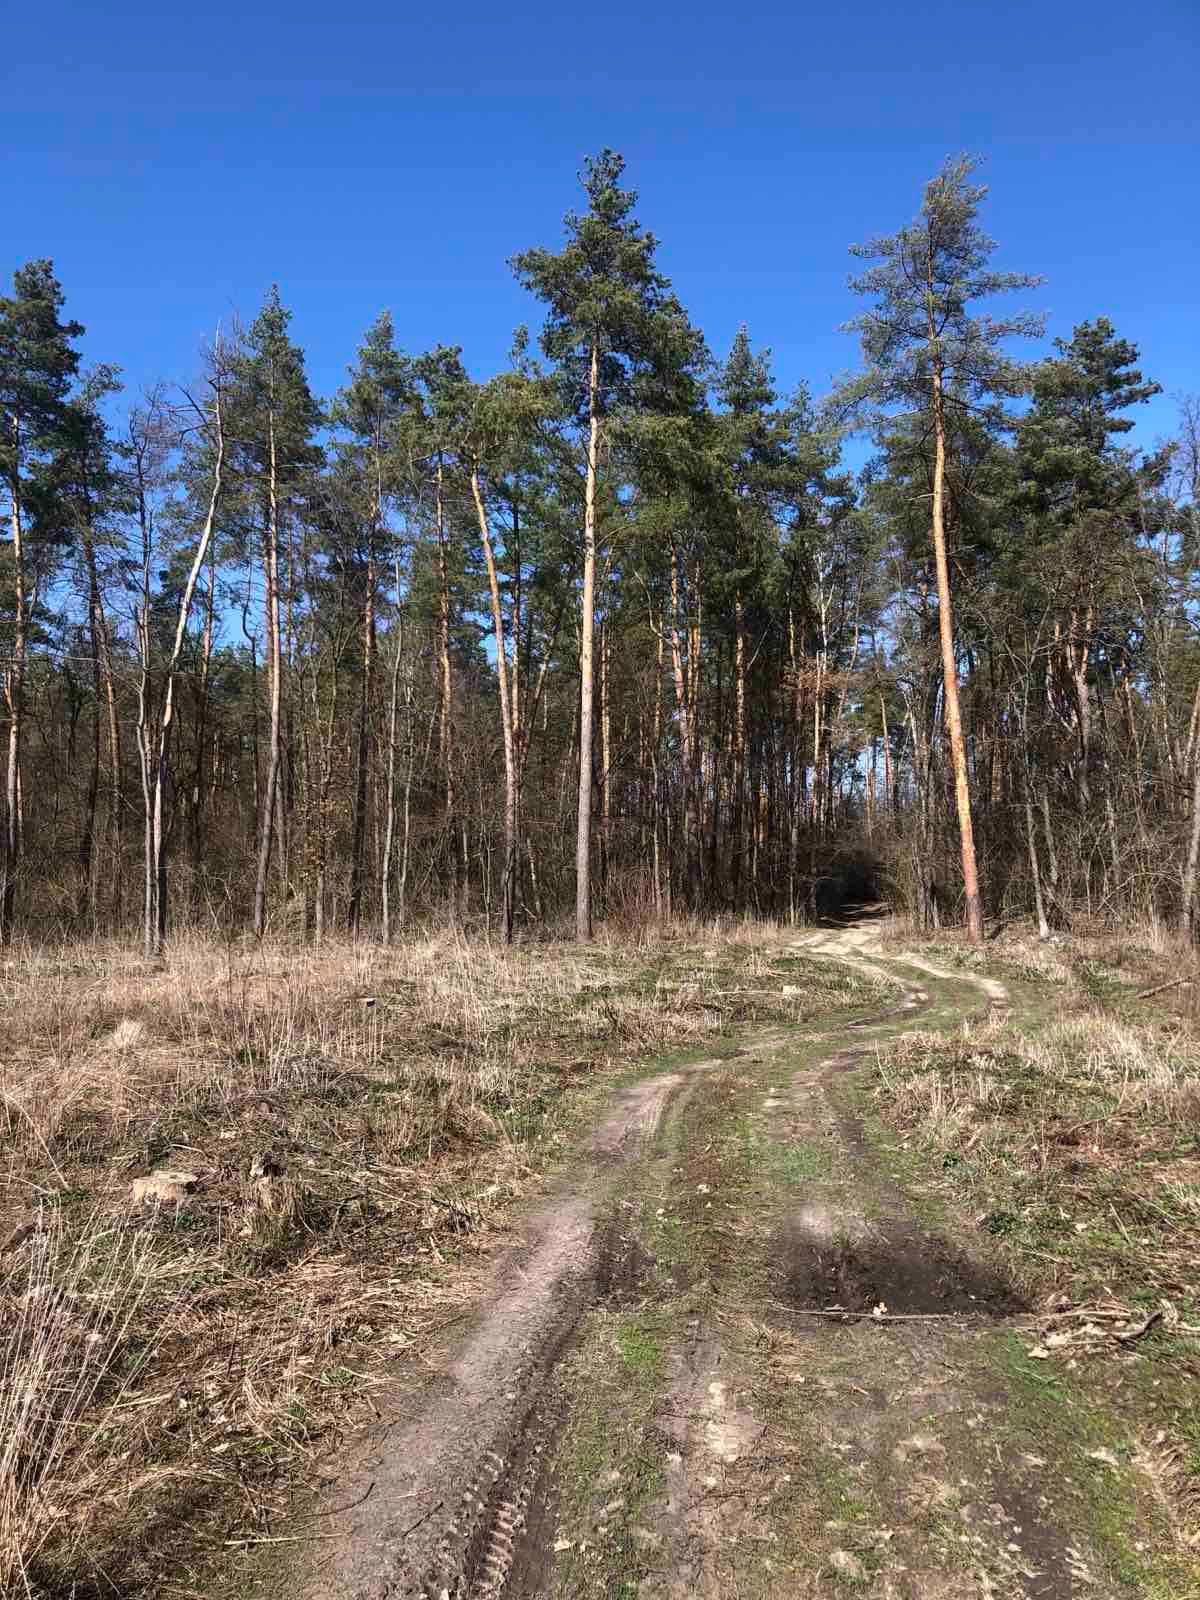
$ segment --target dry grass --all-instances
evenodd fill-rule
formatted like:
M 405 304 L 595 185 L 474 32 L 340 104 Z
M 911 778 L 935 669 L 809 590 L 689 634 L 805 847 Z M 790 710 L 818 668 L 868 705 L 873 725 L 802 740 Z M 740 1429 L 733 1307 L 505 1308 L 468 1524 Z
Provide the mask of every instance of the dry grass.
M 471 1269 L 506 1207 L 566 1144 L 570 1110 L 597 1075 L 639 1056 L 692 1046 L 740 1021 L 783 1020 L 861 997 L 845 975 L 795 960 L 744 925 L 617 947 L 503 950 L 447 935 L 387 951 L 368 946 L 240 948 L 182 939 L 159 968 L 114 945 L 12 951 L 0 971 L 0 1328 L 4 1342 L 0 1420 L 0 1593 L 58 1596 L 171 1593 L 185 1527 L 197 1588 L 211 1554 L 263 1538 L 341 1419 L 371 1406 L 371 1394 L 436 1337 L 471 1292 Z M 136 1204 L 134 1181 L 164 1168 L 189 1180 L 180 1203 Z M 804 993 L 783 1000 L 783 979 Z
M 32 1228 L 20 1267 L 9 1276 L 0 1306 L 0 1584 L 5 1594 L 33 1588 L 32 1572 L 46 1546 L 57 1537 L 68 1559 L 97 1512 L 110 1510 L 114 1478 L 106 1444 L 139 1367 L 132 1355 L 131 1335 L 158 1289 L 159 1253 L 147 1235 L 128 1231 L 101 1214 L 86 1217 L 73 1238 L 67 1231 L 61 1210 L 41 1211 Z M 161 1331 L 170 1319 L 164 1307 L 152 1320 Z
M 880 1110 L 919 1162 L 925 1189 L 983 1234 L 1040 1314 L 1033 1354 L 1070 1369 L 1080 1403 L 1122 1418 L 1143 1475 L 1168 1511 L 1181 1549 L 1191 1553 L 1200 1543 L 1200 1070 L 1200 1037 L 1189 1004 L 1173 990 L 1148 1006 L 1136 994 L 1173 974 L 1150 949 L 1098 939 L 1047 951 L 1043 962 L 1010 945 L 987 970 L 1025 979 L 1024 1015 L 1018 1027 L 997 1019 L 967 1027 L 959 1038 L 911 1034 L 881 1055 L 874 1084 Z M 1190 969 L 1177 952 L 1174 971 Z
M 1195 1137 L 1200 1100 L 1200 1041 L 1190 1028 L 1128 1020 L 1089 1006 L 1048 1021 L 1034 1033 L 1017 1034 L 1000 1023 L 976 1024 L 957 1041 L 917 1034 L 907 1037 L 880 1059 L 878 1092 L 889 1120 L 920 1146 L 938 1155 L 947 1186 L 1008 1249 L 1027 1284 L 1085 1301 L 1107 1293 L 1135 1299 L 1170 1293 L 1191 1307 L 1200 1294 L 1196 1263 L 1200 1242 L 1200 1148 Z

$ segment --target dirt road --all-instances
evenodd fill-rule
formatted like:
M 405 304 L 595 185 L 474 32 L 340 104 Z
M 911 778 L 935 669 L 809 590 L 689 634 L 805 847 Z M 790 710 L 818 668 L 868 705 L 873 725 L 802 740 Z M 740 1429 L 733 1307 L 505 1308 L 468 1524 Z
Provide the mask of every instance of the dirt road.
M 911 1028 L 955 1028 L 1008 1002 L 1002 985 L 882 950 L 870 918 L 797 938 L 798 952 L 889 980 L 891 997 L 877 1013 L 831 1028 L 772 1029 L 739 1037 L 731 1053 L 676 1064 L 629 1087 L 610 1109 L 560 1188 L 526 1223 L 520 1245 L 501 1258 L 472 1332 L 365 1447 L 334 1497 L 342 1512 L 297 1592 L 326 1600 L 564 1596 L 832 1596 L 851 1591 L 906 1600 L 943 1596 L 1099 1597 L 1146 1593 L 1121 1565 L 1109 1465 L 1046 1433 L 1024 1308 L 971 1233 L 958 1236 L 925 1205 L 920 1168 L 873 1127 L 856 1072 L 876 1046 Z M 1121 1504 L 1122 1540 L 1137 1506 Z

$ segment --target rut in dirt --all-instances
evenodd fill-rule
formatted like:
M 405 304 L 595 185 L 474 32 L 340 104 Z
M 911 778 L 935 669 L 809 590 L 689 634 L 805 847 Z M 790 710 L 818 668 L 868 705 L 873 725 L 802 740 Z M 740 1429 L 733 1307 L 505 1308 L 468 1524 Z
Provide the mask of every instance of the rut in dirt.
M 974 1319 L 997 1325 L 1030 1309 L 1008 1278 L 949 1239 L 923 1225 L 913 1213 L 900 1188 L 881 1171 L 860 1117 L 843 1105 L 836 1094 L 838 1079 L 865 1058 L 868 1052 L 853 1047 L 835 1054 L 822 1067 L 820 1083 L 838 1140 L 859 1175 L 872 1212 L 868 1221 L 861 1210 L 810 1203 L 799 1205 L 777 1241 L 778 1263 L 774 1290 L 780 1305 L 802 1313 L 832 1314 Z M 918 995 L 891 1014 L 919 1009 L 923 1001 Z
M 809 1228 L 799 1228 L 783 1243 L 784 1263 L 777 1291 L 778 1304 L 788 1309 L 827 1316 L 930 1317 L 974 1318 L 998 1324 L 1028 1309 L 1006 1280 L 947 1240 L 925 1232 L 902 1217 L 890 1217 L 874 1224 L 868 1233 L 824 1238 Z
M 654 1271 L 654 1258 L 612 1217 L 597 1227 L 592 1244 L 589 1279 L 571 1304 L 563 1306 L 553 1337 L 522 1384 L 515 1409 L 502 1435 L 491 1442 L 425 1570 L 401 1577 L 384 1593 L 402 1600 L 533 1600 L 542 1593 L 552 1567 L 555 1526 L 554 1496 L 550 1481 L 556 1448 L 571 1402 L 558 1371 L 586 1316 L 597 1308 L 614 1309 L 643 1301 Z
M 641 1080 L 618 1096 L 613 1108 L 595 1130 L 579 1173 L 526 1221 L 521 1242 L 495 1262 L 476 1326 L 464 1342 L 441 1352 L 439 1375 L 414 1389 L 388 1426 L 363 1440 L 356 1464 L 339 1480 L 337 1499 L 354 1510 L 348 1526 L 339 1515 L 337 1548 L 297 1591 L 301 1600 L 487 1600 L 538 1590 L 534 1573 L 554 1541 L 542 1522 L 545 1470 L 565 1414 L 566 1398 L 558 1378 L 559 1363 L 591 1307 L 632 1293 L 644 1264 L 603 1221 L 606 1199 L 622 1166 L 641 1154 L 665 1117 L 686 1103 L 693 1085 L 715 1059 Z

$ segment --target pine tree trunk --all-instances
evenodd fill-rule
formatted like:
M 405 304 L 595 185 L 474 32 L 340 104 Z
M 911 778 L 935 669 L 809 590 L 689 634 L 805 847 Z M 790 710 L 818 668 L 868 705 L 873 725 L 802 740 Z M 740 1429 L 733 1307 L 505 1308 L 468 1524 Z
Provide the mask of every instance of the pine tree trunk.
M 502 873 L 502 914 L 504 943 L 511 944 L 514 931 L 518 854 L 519 850 L 518 761 L 507 649 L 496 562 L 481 485 L 479 467 L 474 465 L 470 480 L 487 571 L 496 655 L 496 663 L 505 771 L 504 858 Z
M 665 898 L 662 880 L 660 751 L 663 710 L 664 641 L 662 629 L 657 629 L 657 645 L 653 719 L 651 734 L 650 760 L 652 792 L 651 797 L 651 813 L 653 864 L 653 885 L 656 921 L 661 929 L 665 919 Z
M 684 879 L 689 906 L 695 909 L 699 896 L 700 825 L 695 790 L 698 777 L 695 743 L 696 733 L 693 703 L 691 697 L 691 671 L 685 673 L 680 633 L 680 596 L 678 551 L 673 545 L 671 568 L 671 611 L 670 628 L 673 678 L 675 690 L 676 710 L 680 726 L 681 758 L 680 782 L 684 864 Z
M 1024 785 L 1024 807 L 1026 827 L 1026 838 L 1040 939 L 1044 942 L 1050 938 L 1050 930 L 1047 918 L 1037 851 L 1031 779 L 1026 770 Z
M 592 938 L 590 847 L 592 801 L 592 749 L 594 688 L 593 657 L 596 563 L 596 507 L 599 431 L 599 348 L 593 343 L 589 374 L 589 431 L 585 491 L 583 590 L 581 623 L 580 676 L 579 776 L 576 839 L 576 938 L 585 943 Z
M 267 609 L 270 713 L 267 778 L 260 815 L 260 833 L 254 902 L 254 934 L 260 940 L 265 932 L 268 877 L 273 844 L 281 758 L 282 664 L 279 577 L 279 516 L 277 459 L 275 421 L 273 413 L 269 421 L 269 463 L 267 519 L 264 534 L 264 577 Z
M 1200 746 L 1192 757 L 1192 811 L 1189 844 L 1183 878 L 1180 929 L 1191 938 L 1195 938 L 1197 929 L 1196 898 L 1197 872 L 1200 865 Z
M 740 910 L 743 904 L 742 861 L 746 850 L 744 800 L 746 787 L 747 731 L 747 667 L 745 605 L 740 590 L 735 596 L 734 614 L 735 624 L 735 648 L 734 653 L 735 693 L 731 811 L 731 828 L 730 892 L 734 910 Z
M 936 354 L 933 365 L 933 401 L 935 444 L 932 525 L 939 605 L 939 628 L 944 686 L 944 712 L 951 753 L 959 830 L 968 937 L 972 943 L 983 943 L 983 919 L 973 832 L 969 777 L 961 718 L 944 516 L 946 449 L 941 362 Z
M 151 673 L 151 629 L 150 624 L 152 539 L 144 473 L 144 457 L 139 453 L 135 459 L 139 526 L 142 540 L 141 603 L 134 613 L 140 670 L 139 674 L 136 731 L 143 805 L 143 954 L 148 961 L 154 957 L 157 940 L 157 921 L 155 911 L 155 859 L 153 842 L 154 792 L 154 744 L 150 719 Z
M 105 831 L 111 848 L 114 827 L 119 827 L 119 742 L 105 626 L 101 600 L 89 482 L 89 463 L 86 457 L 81 463 L 85 515 L 79 532 L 88 586 L 88 636 L 92 682 L 93 714 L 91 763 L 79 844 L 79 916 L 95 930 L 98 924 L 102 856 L 97 847 L 102 738 L 101 731 L 101 705 L 105 705 L 111 765 L 107 825 Z
M 611 720 L 609 643 L 606 619 L 602 618 L 599 630 L 599 704 L 600 766 L 598 778 L 600 819 L 599 856 L 601 903 L 606 903 L 609 866 L 609 827 L 611 816 L 610 772 L 611 768 Z
M 100 615 L 100 629 L 102 674 L 106 715 L 110 766 L 107 828 L 112 877 L 112 900 L 110 908 L 110 921 L 113 929 L 120 928 L 123 909 L 123 857 L 121 736 L 106 618 L 102 607 Z
M 412 684 L 410 679 L 406 687 L 406 763 L 404 793 L 401 861 L 397 889 L 397 922 L 401 929 L 405 926 L 407 907 L 407 891 L 410 856 L 411 826 L 411 800 L 415 753 L 415 742 L 413 725 Z
M 363 669 L 358 724 L 357 761 L 353 835 L 351 857 L 351 878 L 347 920 L 350 933 L 355 934 L 359 929 L 365 872 L 365 858 L 368 798 L 369 722 L 373 693 L 373 671 L 375 651 L 375 596 L 376 576 L 374 555 L 372 551 L 367 562 L 367 589 L 363 617 Z
M 143 954 L 148 961 L 155 956 L 157 945 L 157 921 L 155 907 L 156 886 L 154 840 L 154 763 L 152 738 L 150 730 L 150 697 L 148 595 L 137 621 L 142 665 L 139 677 L 137 735 L 143 804 Z
M 15 416 L 12 421 L 13 443 L 13 477 L 10 485 L 14 596 L 14 627 L 12 657 L 5 675 L 5 699 L 9 714 L 3 846 L 0 856 L 0 945 L 9 942 L 13 935 L 16 877 L 21 849 L 20 770 L 24 712 L 25 667 L 27 646 L 27 598 L 20 488 L 20 428 Z
M 101 683 L 95 631 L 93 606 L 89 605 L 89 637 L 93 699 L 91 758 L 77 856 L 79 876 L 77 914 L 80 921 L 89 923 L 92 932 L 96 932 L 97 910 L 97 863 L 95 847 L 101 756 L 101 736 L 100 713 Z
M 437 641 L 439 670 L 439 754 L 444 780 L 444 824 L 450 859 L 452 880 L 450 897 L 452 913 L 457 917 L 461 895 L 465 897 L 468 866 L 465 858 L 460 858 L 456 817 L 457 801 L 453 738 L 453 683 L 450 649 L 451 604 L 444 494 L 444 467 L 439 454 L 435 478 L 435 528 L 437 544 L 438 590 Z
M 399 686 L 404 644 L 403 621 L 398 619 L 395 625 L 396 634 L 391 675 L 388 717 L 387 764 L 385 821 L 380 881 L 382 938 L 384 945 L 390 944 L 392 937 L 391 912 L 391 869 L 396 817 L 396 795 L 395 791 Z M 397 598 L 400 590 L 399 562 L 397 563 L 396 584 Z

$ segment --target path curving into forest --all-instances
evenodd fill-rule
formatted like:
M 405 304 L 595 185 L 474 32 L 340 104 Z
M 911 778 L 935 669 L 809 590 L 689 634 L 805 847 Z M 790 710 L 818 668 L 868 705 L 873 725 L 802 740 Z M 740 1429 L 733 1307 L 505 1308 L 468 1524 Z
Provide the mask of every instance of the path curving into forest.
M 520 1243 L 500 1258 L 471 1332 L 359 1455 L 333 1498 L 348 1511 L 297 1589 L 308 1600 L 490 1600 L 561 1596 L 833 1596 L 856 1590 L 901 1600 L 1008 1595 L 1044 1600 L 1125 1595 L 1087 1521 L 1088 1469 L 1051 1462 L 1036 1446 L 1037 1420 L 1004 1384 L 1004 1360 L 1029 1319 L 1017 1293 L 971 1239 L 928 1212 L 912 1169 L 888 1161 L 856 1071 L 882 1045 L 915 1028 L 946 1030 L 1009 1008 L 1003 984 L 882 946 L 878 911 L 871 908 L 791 940 L 796 953 L 888 982 L 894 1000 L 854 1019 L 740 1033 L 735 1054 L 702 1057 L 643 1078 L 617 1096 L 556 1192 L 526 1219 Z

